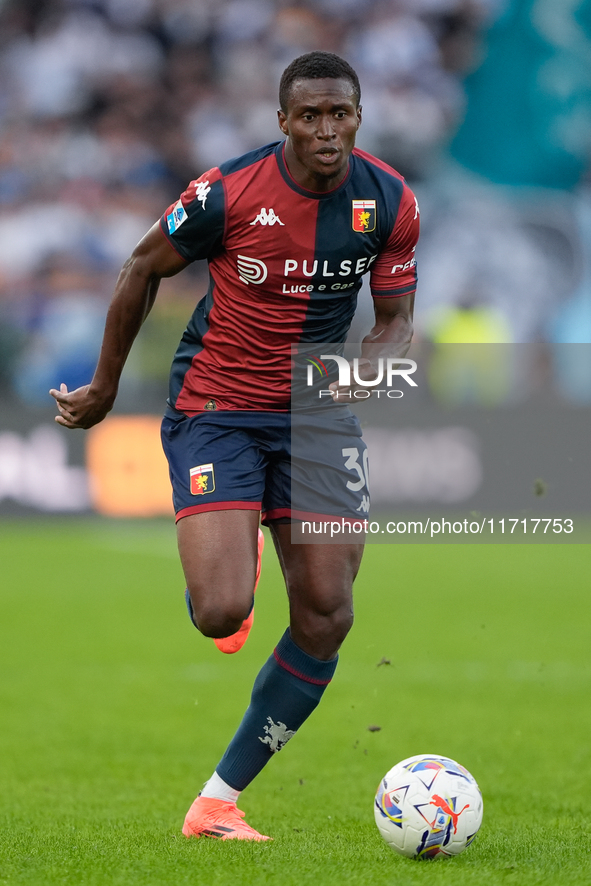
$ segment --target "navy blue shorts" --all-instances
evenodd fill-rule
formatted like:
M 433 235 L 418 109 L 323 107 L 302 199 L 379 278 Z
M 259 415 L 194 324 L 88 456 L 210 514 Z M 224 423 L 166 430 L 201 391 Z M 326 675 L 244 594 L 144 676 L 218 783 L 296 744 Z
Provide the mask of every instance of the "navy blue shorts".
M 344 407 L 337 416 L 333 411 L 328 421 L 325 415 L 297 415 L 286 412 L 231 411 L 201 413 L 191 417 L 167 414 L 162 421 L 162 443 L 169 465 L 176 519 L 201 512 L 235 509 L 261 510 L 264 524 L 274 520 L 337 517 L 357 519 L 366 517 L 369 509 L 369 495 L 367 481 L 367 456 L 358 419 Z

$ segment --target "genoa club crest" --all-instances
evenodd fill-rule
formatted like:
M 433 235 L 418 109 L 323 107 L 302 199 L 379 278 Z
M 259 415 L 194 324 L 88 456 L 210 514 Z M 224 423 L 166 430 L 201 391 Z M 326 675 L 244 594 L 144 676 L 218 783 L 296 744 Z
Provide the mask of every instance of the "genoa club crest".
M 352 229 L 357 232 L 366 233 L 374 231 L 376 226 L 376 200 L 352 200 Z
M 215 490 L 215 485 L 214 468 L 212 463 L 194 467 L 190 469 L 190 490 L 192 495 L 198 495 L 210 493 Z

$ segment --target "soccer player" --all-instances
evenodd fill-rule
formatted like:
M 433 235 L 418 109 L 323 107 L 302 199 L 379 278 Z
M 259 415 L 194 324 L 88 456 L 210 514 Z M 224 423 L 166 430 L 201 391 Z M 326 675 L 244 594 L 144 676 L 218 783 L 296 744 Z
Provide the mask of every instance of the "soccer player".
M 52 390 L 59 412 L 56 421 L 68 428 L 88 428 L 102 420 L 113 406 L 123 365 L 133 342 L 154 301 L 161 278 L 179 273 L 191 260 L 208 259 L 210 286 L 191 318 L 174 358 L 162 438 L 170 467 L 180 555 L 186 580 L 189 612 L 196 627 L 230 653 L 241 646 L 249 630 L 260 549 L 259 518 L 269 526 L 284 575 L 290 606 L 290 624 L 255 680 L 250 706 L 216 769 L 187 813 L 183 834 L 258 841 L 269 839 L 246 824 L 236 805 L 239 795 L 312 713 L 334 673 L 340 647 L 352 624 L 352 586 L 360 564 L 363 544 L 353 541 L 336 545 L 292 543 L 290 502 L 290 346 L 294 343 L 345 342 L 364 274 L 369 271 L 376 323 L 363 342 L 361 367 L 373 377 L 372 361 L 381 355 L 403 356 L 411 338 L 419 218 L 417 202 L 402 177 L 386 164 L 354 147 L 361 119 L 359 78 L 346 61 L 331 53 L 313 51 L 294 60 L 281 75 L 278 123 L 284 139 L 214 167 L 197 178 L 142 239 L 122 269 L 108 313 L 100 357 L 92 383 L 73 392 Z M 367 502 L 364 475 L 354 454 L 364 452 L 357 420 L 350 414 L 323 455 L 342 476 L 343 507 L 356 520 Z

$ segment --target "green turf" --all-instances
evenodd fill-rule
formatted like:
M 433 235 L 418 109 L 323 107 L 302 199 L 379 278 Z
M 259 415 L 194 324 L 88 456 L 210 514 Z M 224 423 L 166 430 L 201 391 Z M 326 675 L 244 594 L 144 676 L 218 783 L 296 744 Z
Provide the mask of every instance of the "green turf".
M 240 799 L 250 824 L 275 837 L 273 844 L 233 844 L 183 839 L 179 831 L 185 811 L 217 762 L 246 705 L 254 676 L 286 625 L 286 605 L 275 555 L 267 545 L 252 637 L 238 657 L 224 657 L 186 619 L 172 527 L 166 523 L 52 522 L 0 522 L 0 785 L 0 883 L 180 886 L 184 884 L 263 884 L 337 886 L 536 884 L 589 884 L 591 875 L 588 787 L 591 756 L 588 546 L 371 546 L 356 587 L 356 624 L 344 647 L 337 677 L 310 721 Z M 383 844 L 373 821 L 373 796 L 380 777 L 401 758 L 427 752 L 449 755 L 465 764 L 479 781 L 484 797 L 484 825 L 475 843 L 458 859 L 419 863 L 397 857 Z

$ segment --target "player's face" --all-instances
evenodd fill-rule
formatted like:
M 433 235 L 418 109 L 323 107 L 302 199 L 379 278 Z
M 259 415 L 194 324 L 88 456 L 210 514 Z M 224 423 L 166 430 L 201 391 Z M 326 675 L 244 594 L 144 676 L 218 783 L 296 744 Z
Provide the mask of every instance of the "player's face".
M 278 116 L 280 129 L 287 137 L 285 152 L 288 168 L 298 184 L 309 190 L 326 191 L 336 187 L 346 175 L 349 157 L 354 146 L 356 134 L 361 122 L 361 107 L 357 105 L 352 83 L 347 78 L 299 79 L 292 84 L 286 113 L 279 109 Z

